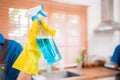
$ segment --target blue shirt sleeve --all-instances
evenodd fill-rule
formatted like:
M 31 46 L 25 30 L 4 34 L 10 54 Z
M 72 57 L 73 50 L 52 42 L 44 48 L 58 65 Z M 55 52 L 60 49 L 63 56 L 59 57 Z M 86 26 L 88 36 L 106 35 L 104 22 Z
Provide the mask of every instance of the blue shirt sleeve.
M 7 46 L 8 50 L 7 53 L 5 60 L 7 65 L 6 78 L 5 80 L 16 80 L 17 77 L 19 73 L 19 70 L 12 68 L 12 66 L 17 58 L 20 54 L 23 49 L 21 45 L 17 42 L 13 40 L 9 40 L 8 43 L 8 48 Z
M 112 57 L 111 60 L 113 62 L 120 65 L 120 45 L 118 45 L 115 49 Z

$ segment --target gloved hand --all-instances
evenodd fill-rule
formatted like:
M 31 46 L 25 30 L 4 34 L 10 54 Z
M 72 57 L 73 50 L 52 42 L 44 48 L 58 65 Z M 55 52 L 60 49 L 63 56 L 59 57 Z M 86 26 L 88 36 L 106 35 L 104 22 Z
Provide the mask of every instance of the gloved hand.
M 40 56 L 41 58 L 41 53 L 39 49 L 38 50 L 38 45 L 36 41 L 37 35 L 38 37 L 39 32 L 38 25 L 39 27 L 38 22 L 38 20 L 34 20 L 31 27 L 30 31 L 29 31 L 27 40 L 23 50 L 13 65 L 13 68 L 15 68 L 23 72 L 24 72 L 34 75 L 38 73 L 38 63 Z

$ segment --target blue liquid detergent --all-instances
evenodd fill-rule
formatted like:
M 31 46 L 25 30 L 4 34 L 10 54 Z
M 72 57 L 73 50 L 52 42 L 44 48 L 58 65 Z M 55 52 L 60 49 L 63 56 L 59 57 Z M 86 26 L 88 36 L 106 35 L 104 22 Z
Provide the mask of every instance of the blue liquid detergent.
M 61 58 L 60 52 L 59 52 L 57 47 L 53 39 L 51 38 L 37 38 L 36 40 L 38 44 L 44 58 L 47 64 L 52 64 L 60 60 Z

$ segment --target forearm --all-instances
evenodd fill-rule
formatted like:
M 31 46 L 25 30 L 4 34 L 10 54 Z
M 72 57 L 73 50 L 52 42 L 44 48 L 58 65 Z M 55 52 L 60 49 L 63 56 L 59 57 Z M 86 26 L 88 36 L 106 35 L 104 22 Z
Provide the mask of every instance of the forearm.
M 30 74 L 25 73 L 20 71 L 20 72 L 16 80 L 31 80 L 32 75 Z

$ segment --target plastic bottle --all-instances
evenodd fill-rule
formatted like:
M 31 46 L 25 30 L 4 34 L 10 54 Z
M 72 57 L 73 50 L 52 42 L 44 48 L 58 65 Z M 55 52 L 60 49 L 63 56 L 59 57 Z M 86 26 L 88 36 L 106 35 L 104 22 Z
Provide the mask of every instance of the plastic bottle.
M 57 47 L 53 39 L 49 37 L 38 37 L 36 40 L 38 44 L 44 58 L 47 64 L 52 64 L 60 60 L 61 58 L 60 52 L 59 52 Z

